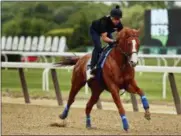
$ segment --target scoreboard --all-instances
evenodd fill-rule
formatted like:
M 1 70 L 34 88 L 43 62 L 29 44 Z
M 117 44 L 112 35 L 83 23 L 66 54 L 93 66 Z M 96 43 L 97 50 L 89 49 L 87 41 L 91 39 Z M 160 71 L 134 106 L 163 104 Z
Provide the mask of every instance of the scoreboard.
M 156 9 L 146 10 L 145 13 L 145 18 L 144 22 L 145 26 L 144 31 L 145 35 L 143 41 L 144 46 L 149 48 L 149 46 L 152 50 L 156 50 L 158 51 L 154 51 L 159 53 L 161 49 L 162 50 L 166 50 L 163 52 L 167 52 L 168 49 L 173 50 L 174 48 L 175 52 L 176 53 L 181 54 L 181 9 L 179 8 L 177 9 Z M 163 53 L 162 51 L 160 52 L 162 53 Z

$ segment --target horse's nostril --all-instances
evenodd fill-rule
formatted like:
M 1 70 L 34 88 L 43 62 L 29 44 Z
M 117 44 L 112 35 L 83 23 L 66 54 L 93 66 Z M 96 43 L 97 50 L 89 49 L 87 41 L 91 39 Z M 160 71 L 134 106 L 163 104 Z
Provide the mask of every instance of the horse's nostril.
M 131 64 L 135 64 L 133 63 L 135 62 L 131 61 L 130 60 Z
M 137 64 L 133 61 L 130 61 L 130 65 L 133 67 L 137 66 L 135 65 Z

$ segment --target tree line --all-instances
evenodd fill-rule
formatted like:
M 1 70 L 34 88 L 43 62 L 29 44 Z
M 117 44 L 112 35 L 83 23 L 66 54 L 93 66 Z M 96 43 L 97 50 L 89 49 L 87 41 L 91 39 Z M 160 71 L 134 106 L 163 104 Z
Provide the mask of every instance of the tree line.
M 51 36 L 66 36 L 67 38 L 69 49 L 85 50 L 86 46 L 90 46 L 92 43 L 89 34 L 89 26 L 93 20 L 109 14 L 110 10 L 116 5 L 114 4 L 109 6 L 102 3 L 88 2 L 40 2 L 42 1 L 36 2 L 22 2 L 24 1 L 16 2 L 8 2 L 2 1 L 2 15 L 1 19 L 2 25 L 2 35 L 9 36 L 9 35 L 14 36 L 38 36 L 42 35 Z M 133 28 L 137 29 L 141 28 L 141 33 L 140 40 L 142 40 L 144 33 L 144 11 L 148 9 L 155 8 L 165 8 L 166 6 L 165 1 L 152 1 L 148 2 L 140 1 L 133 1 L 126 4 L 124 2 L 120 2 L 123 13 L 123 17 L 122 21 L 124 25 Z

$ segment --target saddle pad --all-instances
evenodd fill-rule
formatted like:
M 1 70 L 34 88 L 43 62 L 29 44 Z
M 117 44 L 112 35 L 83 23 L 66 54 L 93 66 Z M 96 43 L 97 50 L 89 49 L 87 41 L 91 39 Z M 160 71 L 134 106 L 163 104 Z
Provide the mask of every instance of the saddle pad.
M 106 59 L 108 55 L 113 47 L 107 46 L 109 47 L 105 47 L 105 48 L 101 54 L 98 61 L 97 66 L 97 68 L 101 68 L 102 69 L 104 65 Z M 89 69 L 91 64 L 91 58 L 90 58 L 87 63 L 87 69 Z
M 97 68 L 101 68 L 102 69 L 104 65 L 106 59 L 113 47 L 111 46 L 107 46 L 109 47 L 106 47 L 103 51 L 100 56 L 97 64 Z
M 104 82 L 102 75 L 102 69 L 104 65 L 106 59 L 113 47 L 111 46 L 109 46 L 105 48 L 101 54 L 98 61 L 97 66 L 97 71 L 95 77 L 98 82 L 99 80 L 99 82 L 102 87 L 102 88 L 106 89 L 107 88 Z M 87 63 L 87 69 L 91 68 L 90 67 L 90 60 L 92 59 L 89 59 Z

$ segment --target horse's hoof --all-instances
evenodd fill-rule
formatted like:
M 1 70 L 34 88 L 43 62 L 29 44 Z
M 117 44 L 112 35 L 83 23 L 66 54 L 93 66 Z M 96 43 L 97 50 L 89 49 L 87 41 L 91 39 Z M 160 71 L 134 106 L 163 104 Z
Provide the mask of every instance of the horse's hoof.
M 144 114 L 145 119 L 150 120 L 151 120 L 151 116 L 150 112 L 145 112 L 145 116 Z
M 93 127 L 91 126 L 87 127 L 87 126 L 85 127 L 89 130 L 95 129 L 93 130 L 97 129 L 97 127 Z
M 87 123 L 86 124 L 86 128 L 88 129 L 92 129 L 91 123 L 89 122 Z
M 145 116 L 145 119 L 150 120 L 151 120 L 151 117 Z
M 128 133 L 128 129 L 124 129 L 126 133 L 127 131 Z
M 92 127 L 88 127 L 86 126 L 87 129 L 92 129 Z
M 88 129 L 92 129 L 92 127 L 88 125 L 86 125 L 87 130 Z
M 128 132 L 129 128 L 130 127 L 126 128 L 123 128 L 125 132 Z
M 64 114 L 60 114 L 59 117 L 60 119 L 64 119 L 68 116 Z

